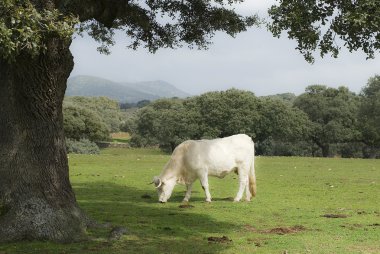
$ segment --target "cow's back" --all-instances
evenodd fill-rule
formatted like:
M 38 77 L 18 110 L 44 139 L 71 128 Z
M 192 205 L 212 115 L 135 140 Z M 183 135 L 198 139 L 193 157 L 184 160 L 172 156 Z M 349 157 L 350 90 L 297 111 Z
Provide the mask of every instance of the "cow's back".
M 183 142 L 178 148 L 180 149 L 183 156 L 183 163 L 186 168 L 186 171 L 192 171 L 195 173 L 207 170 L 209 175 L 220 176 L 221 172 L 228 172 L 241 165 L 245 164 L 250 165 L 254 155 L 254 145 L 250 137 L 244 134 L 236 135 L 224 138 L 209 140 L 199 140 L 195 141 L 191 140 Z

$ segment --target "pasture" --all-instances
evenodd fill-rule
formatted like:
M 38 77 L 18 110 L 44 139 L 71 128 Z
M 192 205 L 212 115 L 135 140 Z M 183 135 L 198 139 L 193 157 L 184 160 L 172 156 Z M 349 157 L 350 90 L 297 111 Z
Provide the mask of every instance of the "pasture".
M 380 253 L 380 161 L 357 159 L 278 157 L 256 157 L 256 170 L 258 196 L 251 202 L 232 203 L 231 199 L 237 194 L 238 180 L 234 173 L 223 179 L 210 178 L 210 189 L 213 200 L 211 204 L 204 202 L 204 193 L 197 181 L 190 202 L 191 207 L 180 207 L 184 194 L 185 186 L 177 186 L 169 202 L 165 204 L 159 204 L 153 185 L 148 185 L 154 175 L 158 175 L 170 156 L 154 149 L 104 149 L 100 155 L 69 155 L 71 181 L 80 206 L 92 217 L 100 222 L 125 226 L 129 231 L 119 241 L 107 241 L 109 229 L 89 230 L 90 241 L 70 244 L 60 244 L 37 242 L 27 242 L 0 245 L 0 253 L 198 253 L 373 253 Z

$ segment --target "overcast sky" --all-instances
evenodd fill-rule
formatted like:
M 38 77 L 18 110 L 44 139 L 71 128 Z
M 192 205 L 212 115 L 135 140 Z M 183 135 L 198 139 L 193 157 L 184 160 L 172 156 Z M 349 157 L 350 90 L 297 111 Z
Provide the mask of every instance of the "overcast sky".
M 366 55 L 360 52 L 350 53 L 346 50 L 342 51 L 337 59 L 329 57 L 321 58 L 316 53 L 316 62 L 312 65 L 306 62 L 303 57 L 295 49 L 296 43 L 284 37 L 280 39 L 275 38 L 264 28 L 253 28 L 248 31 L 240 34 L 235 39 L 219 32 L 215 37 L 209 50 L 191 50 L 186 47 L 174 50 L 170 49 L 162 49 L 153 55 L 143 48 L 134 51 L 126 48 L 126 40 L 118 36 L 116 46 L 112 47 L 112 55 L 100 55 L 96 50 L 98 44 L 88 37 L 78 37 L 74 39 L 71 49 L 74 56 L 75 66 L 71 76 L 82 75 L 91 75 L 105 78 L 115 81 L 131 82 L 161 80 L 171 83 L 180 89 L 194 95 L 213 90 L 224 90 L 232 87 L 252 91 L 258 96 L 289 92 L 297 94 L 303 93 L 306 86 L 314 84 L 323 84 L 331 87 L 346 86 L 352 91 L 359 92 L 367 82 L 368 78 L 376 74 L 380 74 L 380 54 L 377 54 L 375 60 L 366 60 Z M 255 1 L 249 0 L 244 5 L 237 7 L 241 13 L 257 12 L 263 16 L 272 1 Z

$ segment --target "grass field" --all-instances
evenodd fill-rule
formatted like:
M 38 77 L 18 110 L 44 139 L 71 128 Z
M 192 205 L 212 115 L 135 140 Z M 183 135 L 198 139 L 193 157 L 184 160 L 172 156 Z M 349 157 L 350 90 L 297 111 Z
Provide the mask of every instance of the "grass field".
M 157 196 L 153 186 L 148 184 L 154 175 L 158 175 L 169 156 L 157 150 L 139 149 L 106 149 L 99 155 L 69 155 L 71 181 L 76 193 L 79 204 L 88 214 L 97 220 L 127 227 L 129 232 L 118 241 L 110 242 L 107 239 L 109 229 L 89 230 L 90 240 L 85 242 L 63 245 L 51 243 L 34 242 L 0 245 L 0 254 L 13 253 L 208 253 L 380 253 L 380 160 L 270 157 L 257 157 L 256 162 L 256 170 L 258 186 L 258 196 L 251 202 L 234 203 L 229 199 L 237 193 L 238 181 L 234 174 L 228 176 L 224 179 L 210 178 L 210 190 L 214 201 L 210 204 L 204 202 L 204 194 L 198 181 L 194 187 L 194 192 L 190 201 L 192 208 L 179 208 L 185 189 L 182 185 L 176 187 L 172 197 L 167 204 L 157 204 Z
M 113 142 L 123 143 L 127 143 L 129 142 L 131 137 L 129 133 L 125 132 L 116 132 L 118 133 L 113 133 L 111 134 L 111 138 Z

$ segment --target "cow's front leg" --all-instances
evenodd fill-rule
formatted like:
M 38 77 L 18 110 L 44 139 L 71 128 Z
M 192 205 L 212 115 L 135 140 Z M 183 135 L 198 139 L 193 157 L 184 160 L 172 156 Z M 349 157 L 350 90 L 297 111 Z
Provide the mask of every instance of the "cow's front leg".
M 239 173 L 239 189 L 237 194 L 233 201 L 237 202 L 240 201 L 243 195 L 245 189 L 248 184 L 248 177 L 247 175 L 240 172 Z
M 206 197 L 206 202 L 211 202 L 211 195 L 209 191 L 208 179 L 208 175 L 207 174 L 200 176 L 200 181 L 203 189 L 204 189 Z
M 183 200 L 183 202 L 188 202 L 190 198 L 192 189 L 192 183 L 188 184 L 186 184 L 187 191 L 186 192 L 185 196 Z

